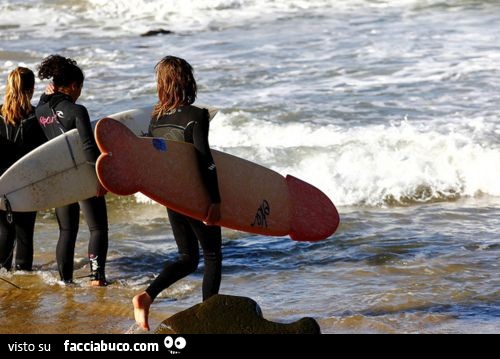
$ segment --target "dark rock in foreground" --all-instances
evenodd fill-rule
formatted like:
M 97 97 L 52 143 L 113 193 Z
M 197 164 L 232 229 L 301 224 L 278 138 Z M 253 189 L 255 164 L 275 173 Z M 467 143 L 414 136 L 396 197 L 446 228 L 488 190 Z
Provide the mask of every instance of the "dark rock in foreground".
M 249 298 L 223 295 L 215 295 L 206 301 L 174 315 L 164 320 L 154 332 L 158 334 L 321 334 L 319 324 L 312 318 L 303 318 L 295 322 L 287 324 L 277 323 L 269 321 L 263 318 L 261 310 L 257 303 L 253 300 Z

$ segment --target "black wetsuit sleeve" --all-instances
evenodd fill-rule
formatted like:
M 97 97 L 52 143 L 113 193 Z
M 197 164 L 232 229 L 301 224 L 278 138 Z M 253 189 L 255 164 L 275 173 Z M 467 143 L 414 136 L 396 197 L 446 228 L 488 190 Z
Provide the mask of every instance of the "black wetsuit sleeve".
M 198 164 L 202 178 L 203 179 L 209 194 L 212 203 L 220 203 L 220 197 L 216 167 L 211 153 L 208 140 L 209 126 L 209 120 L 208 111 L 206 111 L 206 115 L 203 121 L 196 122 L 193 128 L 193 142 L 198 158 Z
M 86 160 L 91 164 L 95 164 L 96 161 L 100 154 L 100 153 L 96 144 L 91 125 L 89 115 L 87 109 L 83 106 L 77 106 L 74 113 L 75 119 L 75 125 L 78 130 L 80 137 L 82 141 L 82 145 L 84 152 Z

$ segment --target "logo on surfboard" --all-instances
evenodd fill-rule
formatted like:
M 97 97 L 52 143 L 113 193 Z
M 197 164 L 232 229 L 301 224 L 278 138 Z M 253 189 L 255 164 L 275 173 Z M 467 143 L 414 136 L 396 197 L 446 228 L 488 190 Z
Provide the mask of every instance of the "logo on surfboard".
M 167 150 L 167 144 L 165 140 L 160 138 L 153 138 L 152 143 L 154 148 L 157 150 L 161 152 L 166 152 Z
M 253 227 L 257 226 L 267 228 L 267 216 L 269 216 L 270 212 L 270 206 L 267 200 L 263 200 L 263 201 L 261 205 L 258 209 L 253 223 L 251 223 L 252 228 Z

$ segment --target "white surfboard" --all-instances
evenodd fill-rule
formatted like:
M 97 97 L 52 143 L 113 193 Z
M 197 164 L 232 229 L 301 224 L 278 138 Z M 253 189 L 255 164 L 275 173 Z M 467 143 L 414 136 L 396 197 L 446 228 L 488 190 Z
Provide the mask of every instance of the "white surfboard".
M 78 131 L 74 129 L 51 140 L 29 153 L 14 164 L 0 177 L 0 209 L 6 210 L 9 205 L 12 211 L 35 211 L 64 206 L 96 195 L 98 187 L 98 181 L 94 166 L 86 161 Z M 143 135 L 147 133 L 152 111 L 152 106 L 117 113 L 107 116 L 115 119 L 123 123 L 137 135 Z M 196 103 L 195 106 L 207 108 L 211 119 L 216 115 L 217 109 Z M 95 126 L 96 120 L 91 124 Z

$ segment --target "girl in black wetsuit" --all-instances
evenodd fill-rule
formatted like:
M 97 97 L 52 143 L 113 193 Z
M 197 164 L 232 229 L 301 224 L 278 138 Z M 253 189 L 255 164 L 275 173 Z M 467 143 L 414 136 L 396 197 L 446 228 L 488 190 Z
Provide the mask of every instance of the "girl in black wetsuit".
M 158 294 L 172 284 L 196 270 L 199 262 L 199 242 L 203 249 L 205 267 L 202 288 L 204 300 L 218 293 L 221 280 L 221 266 L 222 262 L 221 245 L 221 228 L 215 225 L 220 219 L 220 199 L 216 169 L 210 150 L 208 141 L 209 123 L 209 115 L 207 110 L 198 108 L 190 105 L 196 100 L 197 87 L 193 74 L 193 69 L 185 60 L 171 56 L 166 56 L 156 66 L 158 102 L 154 109 L 150 126 L 150 135 L 164 138 L 193 143 L 197 154 L 199 169 L 212 203 L 207 209 L 207 218 L 202 222 L 188 217 L 167 208 L 168 215 L 178 248 L 179 256 L 176 261 L 167 263 L 161 273 L 149 286 L 146 290 L 133 298 L 135 320 L 141 328 L 149 330 L 148 317 L 149 307 Z
M 23 67 L 18 67 L 9 74 L 3 103 L 0 107 L 0 176 L 15 162 L 30 151 L 46 141 L 46 137 L 42 131 L 35 116 L 35 110 L 30 101 L 34 92 L 35 76 L 30 69 Z M 9 213 L 5 211 L 0 211 L 0 266 L 10 270 L 13 260 L 14 244 L 16 244 L 15 268 L 19 270 L 32 270 L 33 254 L 33 238 L 36 212 L 17 212 Z
M 74 60 L 57 55 L 51 55 L 43 60 L 39 68 L 38 75 L 40 79 L 52 79 L 52 86 L 48 87 L 51 94 L 43 94 L 36 109 L 36 115 L 40 124 L 48 139 L 52 139 L 72 129 L 77 128 L 81 139 L 85 155 L 88 163 L 93 166 L 100 153 L 95 142 L 87 110 L 83 105 L 74 104 L 80 95 L 84 80 L 84 76 L 82 71 Z M 106 286 L 105 273 L 105 266 L 108 247 L 108 231 L 107 210 L 104 196 L 105 190 L 100 186 L 96 191 L 97 196 L 56 209 L 56 214 L 60 230 L 60 234 L 56 250 L 56 255 L 60 277 L 65 282 L 72 282 L 75 244 L 79 227 L 79 215 L 81 207 L 90 231 L 90 238 L 88 250 L 91 274 L 91 286 Z M 64 191 L 64 188 L 56 188 L 57 191 Z

